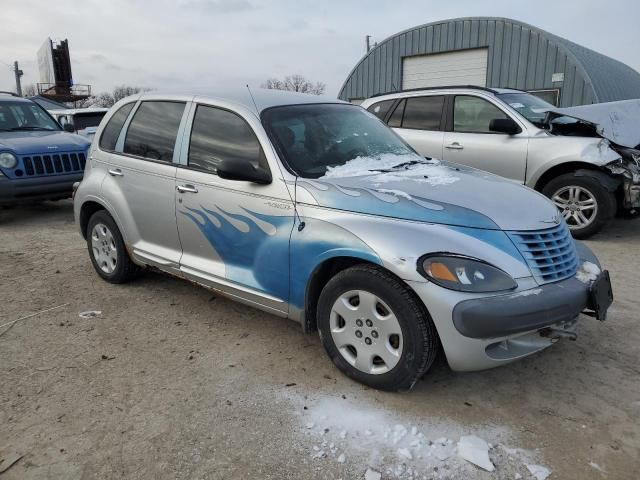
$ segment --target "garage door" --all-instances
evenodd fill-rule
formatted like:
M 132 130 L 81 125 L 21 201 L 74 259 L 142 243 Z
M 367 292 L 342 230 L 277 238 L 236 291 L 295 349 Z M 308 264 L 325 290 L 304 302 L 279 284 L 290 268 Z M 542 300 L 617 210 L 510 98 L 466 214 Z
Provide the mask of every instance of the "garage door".
M 406 89 L 453 85 L 471 85 L 486 86 L 488 48 L 487 48 L 408 57 L 403 58 L 403 71 L 402 88 Z

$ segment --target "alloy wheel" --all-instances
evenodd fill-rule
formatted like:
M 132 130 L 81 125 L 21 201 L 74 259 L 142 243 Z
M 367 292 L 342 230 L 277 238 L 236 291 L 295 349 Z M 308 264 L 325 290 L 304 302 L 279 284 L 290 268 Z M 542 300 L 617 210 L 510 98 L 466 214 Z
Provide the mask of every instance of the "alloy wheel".
M 566 222 L 570 229 L 581 229 L 590 225 L 596 218 L 598 211 L 598 204 L 596 198 L 590 191 L 583 187 L 574 185 L 570 185 L 560 189 L 553 194 L 552 200 L 560 210 Z

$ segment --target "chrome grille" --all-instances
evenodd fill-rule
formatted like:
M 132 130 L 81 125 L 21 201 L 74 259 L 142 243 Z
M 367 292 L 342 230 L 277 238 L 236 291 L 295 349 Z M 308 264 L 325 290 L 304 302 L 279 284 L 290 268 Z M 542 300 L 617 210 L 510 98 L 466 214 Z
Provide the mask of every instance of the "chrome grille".
M 38 155 L 27 155 L 19 157 L 22 164 L 21 176 L 29 177 L 46 176 L 80 172 L 84 171 L 86 160 L 86 155 L 82 152 L 73 152 L 69 153 L 54 154 Z
M 560 225 L 547 229 L 535 231 L 516 231 L 508 232 L 510 237 L 524 257 L 539 284 L 557 281 L 571 277 L 576 273 L 578 266 L 577 254 L 574 242 L 566 223 L 562 221 Z

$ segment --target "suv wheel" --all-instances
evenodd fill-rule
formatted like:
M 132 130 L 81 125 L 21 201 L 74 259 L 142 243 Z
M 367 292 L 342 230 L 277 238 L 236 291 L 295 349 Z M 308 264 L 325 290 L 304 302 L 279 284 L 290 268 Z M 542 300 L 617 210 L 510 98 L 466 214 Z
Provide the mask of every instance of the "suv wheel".
M 111 283 L 124 283 L 132 279 L 140 269 L 130 260 L 120 232 L 112 217 L 104 210 L 100 210 L 92 215 L 88 223 L 86 235 L 88 248 L 91 261 L 96 271 L 102 278 Z
M 587 238 L 601 230 L 615 215 L 616 207 L 616 200 L 613 194 L 603 187 L 597 179 L 586 176 L 576 176 L 570 173 L 558 177 L 552 180 L 543 188 L 542 193 L 551 199 L 560 210 L 570 230 L 575 238 Z
M 418 298 L 400 280 L 374 266 L 358 265 L 341 272 L 330 280 L 321 292 L 318 305 L 318 327 L 323 344 L 329 356 L 337 367 L 351 378 L 377 389 L 392 391 L 409 391 L 421 376 L 430 368 L 437 354 L 439 343 L 435 326 Z

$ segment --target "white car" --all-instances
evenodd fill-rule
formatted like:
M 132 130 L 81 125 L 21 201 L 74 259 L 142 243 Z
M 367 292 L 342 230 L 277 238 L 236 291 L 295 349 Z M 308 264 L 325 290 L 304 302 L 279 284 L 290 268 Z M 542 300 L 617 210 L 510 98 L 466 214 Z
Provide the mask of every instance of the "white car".
M 60 124 L 65 131 L 82 135 L 92 140 L 102 119 L 108 111 L 108 108 L 83 108 L 79 109 L 53 110 L 48 111 Z

